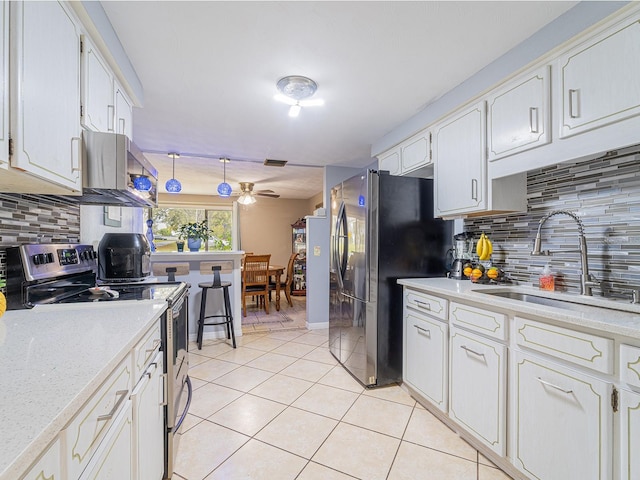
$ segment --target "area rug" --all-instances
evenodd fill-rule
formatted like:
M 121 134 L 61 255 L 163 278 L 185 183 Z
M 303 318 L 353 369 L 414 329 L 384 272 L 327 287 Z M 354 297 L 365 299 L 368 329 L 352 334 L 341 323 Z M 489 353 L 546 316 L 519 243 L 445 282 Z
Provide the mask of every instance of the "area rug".
M 281 311 L 279 312 L 274 310 L 270 310 L 270 314 L 267 315 L 264 310 L 259 313 L 255 312 L 255 313 L 250 310 L 247 311 L 247 316 L 242 318 L 242 325 L 258 324 L 281 323 L 290 322 L 295 321 L 285 313 Z

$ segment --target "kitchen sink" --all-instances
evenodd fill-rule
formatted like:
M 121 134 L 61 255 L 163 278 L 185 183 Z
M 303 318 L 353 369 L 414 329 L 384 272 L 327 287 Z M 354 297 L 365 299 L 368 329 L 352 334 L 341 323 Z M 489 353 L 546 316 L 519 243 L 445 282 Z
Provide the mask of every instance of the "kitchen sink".
M 551 298 L 515 291 L 503 291 L 505 290 L 493 291 L 488 289 L 486 290 L 474 290 L 474 292 L 500 297 L 507 299 L 515 300 L 534 304 L 559 308 L 579 312 L 593 312 L 594 309 L 604 311 L 613 309 L 618 310 L 628 311 L 628 309 L 619 304 L 612 302 L 612 306 L 596 305 L 581 302 L 577 299 L 574 301 Z

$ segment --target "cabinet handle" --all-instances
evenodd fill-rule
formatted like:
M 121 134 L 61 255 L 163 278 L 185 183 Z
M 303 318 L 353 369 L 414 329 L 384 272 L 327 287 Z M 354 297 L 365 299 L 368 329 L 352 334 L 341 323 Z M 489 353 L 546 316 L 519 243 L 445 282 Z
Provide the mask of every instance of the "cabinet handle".
M 572 394 L 574 390 L 568 390 L 564 389 L 561 387 L 551 383 L 544 380 L 537 376 L 537 380 L 544 385 L 545 385 L 558 390 L 566 394 Z
M 165 373 L 160 376 L 160 380 L 162 384 L 160 391 L 162 392 L 162 398 L 160 402 L 160 405 L 165 406 L 167 406 L 168 390 L 167 392 L 168 380 L 168 375 L 169 374 Z
M 107 106 L 108 112 L 108 125 L 107 129 L 109 132 L 113 132 L 114 130 L 115 116 L 115 110 L 113 105 L 109 105 Z
M 426 310 L 431 311 L 431 308 L 429 303 L 417 300 L 415 302 L 417 306 Z
M 430 337 L 430 330 L 425 329 L 418 326 L 419 325 L 414 325 L 414 326 L 418 331 L 420 333 L 426 336 Z
M 577 89 L 569 89 L 569 112 L 570 118 L 577 118 L 580 116 L 578 106 L 579 108 L 579 94 Z
M 161 343 L 161 340 L 159 339 L 155 339 L 153 345 L 151 349 L 146 349 L 145 352 L 147 353 L 151 353 L 155 351 Z
M 72 169 L 71 167 L 72 172 L 79 171 L 81 170 L 81 154 L 82 142 L 80 137 L 71 137 L 72 146 L 71 150 L 72 162 Z
M 529 110 L 530 132 L 533 133 L 539 133 L 538 111 L 538 107 L 530 107 Z
M 126 398 L 127 394 L 128 394 L 128 390 L 120 390 L 116 392 L 116 395 L 120 397 L 111 410 L 108 414 L 99 416 L 96 421 L 104 421 L 109 420 L 112 418 Z
M 125 120 L 124 118 L 120 118 L 119 120 L 119 124 L 120 130 L 118 133 L 123 134 L 125 133 Z
M 476 355 L 477 356 L 485 358 L 485 354 L 473 350 L 464 345 L 462 345 L 459 347 L 468 352 Z
M 471 199 L 477 201 L 478 199 L 478 184 L 477 179 L 472 179 L 471 182 Z

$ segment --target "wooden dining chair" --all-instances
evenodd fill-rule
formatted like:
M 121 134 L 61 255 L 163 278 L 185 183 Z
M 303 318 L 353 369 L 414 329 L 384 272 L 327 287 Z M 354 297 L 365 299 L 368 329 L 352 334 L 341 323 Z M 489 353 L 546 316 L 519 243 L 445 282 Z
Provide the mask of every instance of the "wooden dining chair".
M 291 285 L 293 281 L 293 274 L 295 261 L 299 253 L 292 253 L 290 257 L 287 265 L 285 281 L 283 283 L 280 278 L 276 278 L 276 281 L 281 281 L 280 285 L 281 291 L 284 291 L 287 301 L 290 307 L 293 307 L 291 296 Z M 276 286 L 275 282 L 270 282 L 269 286 L 270 292 L 269 296 L 271 297 L 271 291 L 276 291 Z
M 246 296 L 252 296 L 263 297 L 266 313 L 269 314 L 269 265 L 271 254 L 264 255 L 246 255 L 242 271 L 242 304 L 243 316 L 246 317 Z

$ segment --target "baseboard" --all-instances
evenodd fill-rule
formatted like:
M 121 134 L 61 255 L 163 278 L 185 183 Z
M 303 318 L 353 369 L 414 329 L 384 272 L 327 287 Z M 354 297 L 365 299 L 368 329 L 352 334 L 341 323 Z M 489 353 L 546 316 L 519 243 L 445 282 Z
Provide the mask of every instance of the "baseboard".
M 329 322 L 315 322 L 309 323 L 308 320 L 305 324 L 307 329 L 310 330 L 328 329 L 329 327 Z

